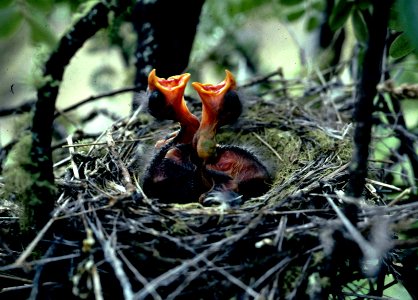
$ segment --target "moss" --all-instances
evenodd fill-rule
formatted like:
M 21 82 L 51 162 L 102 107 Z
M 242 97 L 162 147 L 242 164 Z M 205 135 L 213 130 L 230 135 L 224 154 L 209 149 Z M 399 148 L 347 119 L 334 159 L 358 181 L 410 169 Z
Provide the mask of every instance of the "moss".
M 307 132 L 305 136 L 312 139 L 316 144 L 313 149 L 312 154 L 316 156 L 320 153 L 328 152 L 332 152 L 336 154 L 341 160 L 347 162 L 351 159 L 352 153 L 352 147 L 351 140 L 346 138 L 342 140 L 337 139 L 333 138 L 328 135 L 322 130 L 317 129 Z
M 286 270 L 284 275 L 283 282 L 283 286 L 285 294 L 289 294 L 290 293 L 294 290 L 299 281 L 300 276 L 302 276 L 302 267 L 300 266 L 291 266 L 290 268 Z
M 187 225 L 184 221 L 179 220 L 175 220 L 177 221 L 171 226 L 170 231 L 175 234 L 179 235 L 183 235 L 187 233 L 188 233 L 189 229 Z
M 22 128 L 28 128 L 31 124 L 33 116 L 33 112 L 28 112 L 30 113 L 25 113 L 15 117 L 13 120 L 13 128 L 12 126 L 13 134 L 16 136 L 20 135 L 22 131 Z
M 45 180 L 40 180 L 40 173 L 33 173 L 33 170 L 36 170 L 34 163 L 32 162 L 30 154 L 32 142 L 31 136 L 28 132 L 16 144 L 11 151 L 7 159 L 3 173 L 4 179 L 4 190 L 6 198 L 15 198 L 22 212 L 20 219 L 21 227 L 23 231 L 27 231 L 41 220 L 43 219 L 39 212 L 44 216 L 49 215 L 49 211 L 43 211 L 47 202 L 52 200 L 43 197 L 47 195 L 53 195 L 55 191 L 55 187 Z M 45 195 L 44 193 L 40 199 L 36 191 L 49 191 Z
M 350 161 L 352 149 L 351 144 L 349 139 L 338 140 L 332 137 L 322 130 L 318 129 L 307 130 L 302 132 L 289 130 L 285 131 L 279 129 L 271 128 L 265 130 L 263 138 L 280 156 L 281 160 L 277 159 L 277 166 L 274 176 L 274 182 L 273 186 L 282 185 L 280 192 L 275 199 L 279 200 L 295 192 L 299 189 L 299 179 L 293 182 L 289 180 L 293 175 L 310 162 L 316 160 L 322 155 L 329 155 L 332 161 L 328 163 L 335 163 L 336 166 Z M 321 175 L 317 178 L 322 178 L 335 170 L 334 168 L 320 169 Z

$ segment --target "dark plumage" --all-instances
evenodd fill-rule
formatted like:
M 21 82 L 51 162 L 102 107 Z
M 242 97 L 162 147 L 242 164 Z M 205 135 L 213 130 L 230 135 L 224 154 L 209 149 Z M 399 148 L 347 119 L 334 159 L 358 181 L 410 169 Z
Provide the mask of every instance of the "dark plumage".
M 185 203 L 197 201 L 205 202 L 205 195 L 214 191 L 226 193 L 231 192 L 241 195 L 242 201 L 261 195 L 267 191 L 271 182 L 271 178 L 265 166 L 250 152 L 240 147 L 228 145 L 218 146 L 216 159 L 205 165 L 203 164 L 201 159 L 197 156 L 191 144 L 180 144 L 176 145 L 168 144 L 159 150 L 151 162 L 145 174 L 143 181 L 143 188 L 146 194 L 150 197 L 157 198 L 164 202 L 170 202 Z
M 200 175 L 201 170 L 197 166 L 191 144 L 184 144 L 174 145 L 170 143 L 161 148 L 152 160 L 145 174 L 143 181 L 143 188 L 145 193 L 150 197 L 159 199 L 163 202 L 170 202 L 185 203 L 197 201 L 204 190 L 206 190 Z
M 217 156 L 209 163 L 204 167 L 209 171 L 221 172 L 231 178 L 227 181 L 222 183 L 218 181 L 215 185 L 215 189 L 222 191 L 230 190 L 242 195 L 245 200 L 249 198 L 261 195 L 267 191 L 271 182 L 271 178 L 266 168 L 259 160 L 256 156 L 247 150 L 237 146 L 225 145 L 217 147 Z

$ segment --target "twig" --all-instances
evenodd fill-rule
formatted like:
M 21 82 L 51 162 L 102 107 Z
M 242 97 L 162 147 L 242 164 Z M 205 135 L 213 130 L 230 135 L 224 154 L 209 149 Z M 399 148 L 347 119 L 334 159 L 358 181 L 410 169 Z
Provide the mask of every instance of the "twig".
M 286 227 L 288 218 L 287 215 L 284 215 L 284 216 L 280 218 L 280 221 L 278 226 L 277 229 L 274 240 L 274 245 L 276 245 L 278 253 L 282 251 L 282 246 L 284 238 L 284 234 Z
M 280 74 L 284 71 L 282 69 L 281 67 L 276 70 L 268 74 L 250 81 L 250 82 L 240 85 L 239 88 L 245 88 L 264 82 L 268 81 L 270 78 Z
M 123 88 L 106 93 L 94 96 L 90 96 L 90 97 L 80 101 L 68 107 L 55 112 L 54 117 L 55 118 L 70 111 L 78 108 L 81 106 L 86 104 L 106 97 L 110 97 L 129 92 L 138 92 L 140 88 L 140 86 L 131 86 L 133 87 L 129 87 Z
M 269 144 L 257 134 L 258 133 L 253 132 L 253 135 L 261 142 L 270 150 L 271 150 L 276 157 L 282 162 L 283 162 L 283 159 L 277 151 Z
M 96 146 L 106 145 L 109 143 L 107 142 L 94 142 L 92 143 L 81 143 L 69 145 L 63 145 L 62 148 L 68 148 L 72 147 L 73 148 L 77 147 Z M 154 137 L 150 137 L 145 137 L 136 139 L 124 140 L 114 140 L 114 143 L 120 144 L 129 143 L 140 142 L 154 139 Z
M 386 80 L 383 84 L 379 85 L 378 88 L 379 92 L 386 92 L 390 94 L 390 96 L 400 100 L 405 99 L 418 99 L 418 84 L 402 84 L 396 88 L 393 81 L 391 80 Z
M 325 196 L 328 202 L 335 211 L 345 227 L 348 231 L 355 242 L 356 242 L 363 253 L 364 257 L 368 260 L 378 260 L 380 259 L 378 251 L 374 248 L 372 244 L 367 241 L 339 208 L 329 196 Z
M 33 281 L 25 278 L 23 278 L 19 277 L 5 274 L 0 274 L 0 278 L 2 279 L 9 280 L 18 281 L 22 283 L 31 284 L 32 282 Z
M 36 271 L 33 281 L 33 286 L 30 294 L 29 299 L 37 299 L 41 277 L 42 272 L 44 268 L 44 264 L 37 264 Z M 49 258 L 47 257 L 51 256 L 55 249 L 56 245 L 54 242 L 48 249 L 44 255 L 44 257 Z
M 205 271 L 201 268 L 197 268 L 197 269 L 193 271 L 189 271 L 188 274 L 187 278 L 180 283 L 174 291 L 170 293 L 170 295 L 164 300 L 173 300 L 178 299 L 181 293 L 194 278 L 197 278 Z
M 135 187 L 132 183 L 132 180 L 128 170 L 120 158 L 119 154 L 116 150 L 115 147 L 115 143 L 113 139 L 112 134 L 110 130 L 108 130 L 107 135 L 107 141 L 112 160 L 119 169 L 121 171 L 122 177 L 122 181 L 127 192 L 131 193 L 135 191 Z
M 75 179 L 79 180 L 80 178 L 79 171 L 78 173 L 78 168 L 74 160 L 73 156 L 74 152 L 74 148 L 71 146 L 73 146 L 72 135 L 69 135 L 67 138 L 68 145 L 69 149 L 70 157 L 71 164 L 74 176 Z
M 399 188 L 393 185 L 392 185 L 385 183 L 370 179 L 366 178 L 366 182 L 371 183 L 377 185 L 378 185 L 389 188 L 393 190 L 400 191 L 401 191 L 403 190 Z
M 114 249 L 111 244 L 111 240 L 105 239 L 102 229 L 100 225 L 100 220 L 96 217 L 97 226 L 89 219 L 87 217 L 87 221 L 90 227 L 93 231 L 97 239 L 100 243 L 106 260 L 112 267 L 115 273 L 116 278 L 118 279 L 120 284 L 123 291 L 124 299 L 126 300 L 130 300 L 134 299 L 134 294 L 128 277 L 124 271 L 122 263 L 118 258 Z
M 252 287 L 255 288 L 259 287 L 262 283 L 279 270 L 289 263 L 294 258 L 288 257 L 286 257 L 281 260 L 274 266 L 268 270 L 260 277 L 257 280 L 253 285 L 252 283 Z
M 11 292 L 14 291 L 18 291 L 32 288 L 34 286 L 31 284 L 27 284 L 25 285 L 12 287 L 8 287 L 2 288 L 1 293 Z M 55 282 L 46 282 L 41 285 L 44 287 L 45 287 L 57 285 Z
M 262 214 L 260 214 L 254 218 L 250 224 L 242 230 L 236 234 L 232 235 L 212 244 L 208 249 L 197 255 L 193 258 L 188 260 L 183 261 L 179 266 L 173 268 L 154 279 L 149 283 L 154 291 L 158 286 L 166 286 L 173 282 L 177 278 L 178 274 L 182 274 L 191 267 L 197 265 L 197 263 L 205 258 L 210 254 L 218 251 L 228 243 L 232 243 L 239 240 L 258 224 L 259 219 L 261 218 Z M 135 295 L 134 299 L 144 299 L 149 293 L 148 291 L 150 287 L 144 288 L 137 293 Z
M 136 269 L 126 257 L 123 253 L 123 252 L 119 250 L 117 252 L 121 258 L 127 266 L 132 273 L 134 274 L 136 279 L 145 287 L 149 287 L 149 281 Z M 162 297 L 160 296 L 156 290 L 150 290 L 150 295 L 156 300 L 162 300 Z
M 6 116 L 14 114 L 20 114 L 28 112 L 32 110 L 35 104 L 35 101 L 33 100 L 26 102 L 16 107 L 8 108 L 1 108 L 0 111 L 0 117 Z
M 260 296 L 260 294 L 256 292 L 253 288 L 245 284 L 238 278 L 227 272 L 223 269 L 219 267 L 218 267 L 212 262 L 205 257 L 204 256 L 204 261 L 208 266 L 212 266 L 218 272 L 226 278 L 232 283 L 239 287 L 243 290 L 249 295 L 255 299 L 258 299 Z
M 94 293 L 95 297 L 96 300 L 102 300 L 104 299 L 103 296 L 102 288 L 100 280 L 100 278 L 96 265 L 93 265 L 91 271 L 92 278 L 93 284 Z
M 356 297 L 359 298 L 369 299 L 384 300 L 395 300 L 398 298 L 384 297 L 368 295 L 363 295 L 358 293 L 342 292 L 343 295 Z
M 328 98 L 336 117 L 337 117 L 337 123 L 340 124 L 342 123 L 342 119 L 340 114 L 335 104 L 334 98 L 330 97 L 330 90 L 324 87 L 328 84 L 320 70 L 318 66 L 315 66 L 315 72 L 318 77 L 324 92 L 324 93 L 328 95 L 327 99 Z
M 296 282 L 294 283 L 294 287 L 292 291 L 287 295 L 288 299 L 296 299 L 297 293 L 299 289 L 300 291 L 300 287 L 303 281 L 307 275 L 306 272 L 310 263 L 312 259 L 312 255 L 309 255 L 303 267 L 300 275 Z
M 399 202 L 405 195 L 409 195 L 410 194 L 412 190 L 411 188 L 406 188 L 408 189 L 403 190 L 399 195 L 390 202 L 387 206 L 393 206 Z

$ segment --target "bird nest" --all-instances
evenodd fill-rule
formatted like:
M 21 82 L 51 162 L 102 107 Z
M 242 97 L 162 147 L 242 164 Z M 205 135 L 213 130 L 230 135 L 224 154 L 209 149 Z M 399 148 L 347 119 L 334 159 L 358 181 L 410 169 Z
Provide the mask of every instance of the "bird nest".
M 156 141 L 165 134 L 174 130 L 172 123 L 156 121 L 140 108 L 134 115 L 117 121 L 94 140 L 79 132 L 67 139 L 67 146 L 55 153 L 59 162 L 55 164 L 58 192 L 56 207 L 50 220 L 36 236 L 16 239 L 19 229 L 15 208 L 4 200 L 1 208 L 0 281 L 1 293 L 9 297 L 57 298 L 62 297 L 109 299 L 230 299 L 322 298 L 331 295 L 340 298 L 382 294 L 397 281 L 394 277 L 401 264 L 399 253 L 408 241 L 396 239 L 418 215 L 418 203 L 388 203 L 389 196 L 398 188 L 382 182 L 380 167 L 371 163 L 367 188 L 361 201 L 356 205 L 342 193 L 348 179 L 348 167 L 351 156 L 351 128 L 349 115 L 352 102 L 351 89 L 337 82 L 322 85 L 313 80 L 286 80 L 273 74 L 241 87 L 240 91 L 245 104 L 243 114 L 237 123 L 221 130 L 218 135 L 218 143 L 243 146 L 252 150 L 268 167 L 275 180 L 266 194 L 249 200 L 239 207 L 217 206 L 205 207 L 198 203 L 178 204 L 165 204 L 146 196 L 141 189 L 141 179 Z M 197 102 L 189 98 L 192 107 L 199 106 Z

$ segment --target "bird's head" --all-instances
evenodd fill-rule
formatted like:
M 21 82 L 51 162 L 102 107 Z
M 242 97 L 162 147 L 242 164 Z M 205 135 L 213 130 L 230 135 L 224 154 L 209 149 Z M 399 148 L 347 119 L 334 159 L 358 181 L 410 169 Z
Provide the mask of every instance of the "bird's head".
M 242 111 L 242 105 L 236 91 L 236 82 L 232 73 L 226 70 L 226 76 L 224 80 L 217 84 L 205 84 L 197 82 L 193 82 L 192 85 L 199 95 L 202 102 L 202 116 L 199 129 L 198 129 L 194 138 L 193 143 L 196 148 L 199 157 L 206 160 L 216 155 L 216 143 L 215 136 L 218 128 L 226 124 L 233 123 L 240 115 Z
M 166 79 L 158 77 L 155 69 L 150 72 L 148 79 L 148 87 L 149 97 L 148 108 L 151 115 L 158 119 L 163 120 L 165 119 L 177 121 L 181 124 L 181 129 L 179 133 L 175 138 L 177 143 L 190 143 L 192 140 L 199 126 L 199 121 L 196 116 L 190 112 L 183 97 L 186 86 L 190 78 L 190 73 L 185 73 L 180 75 L 172 76 Z

